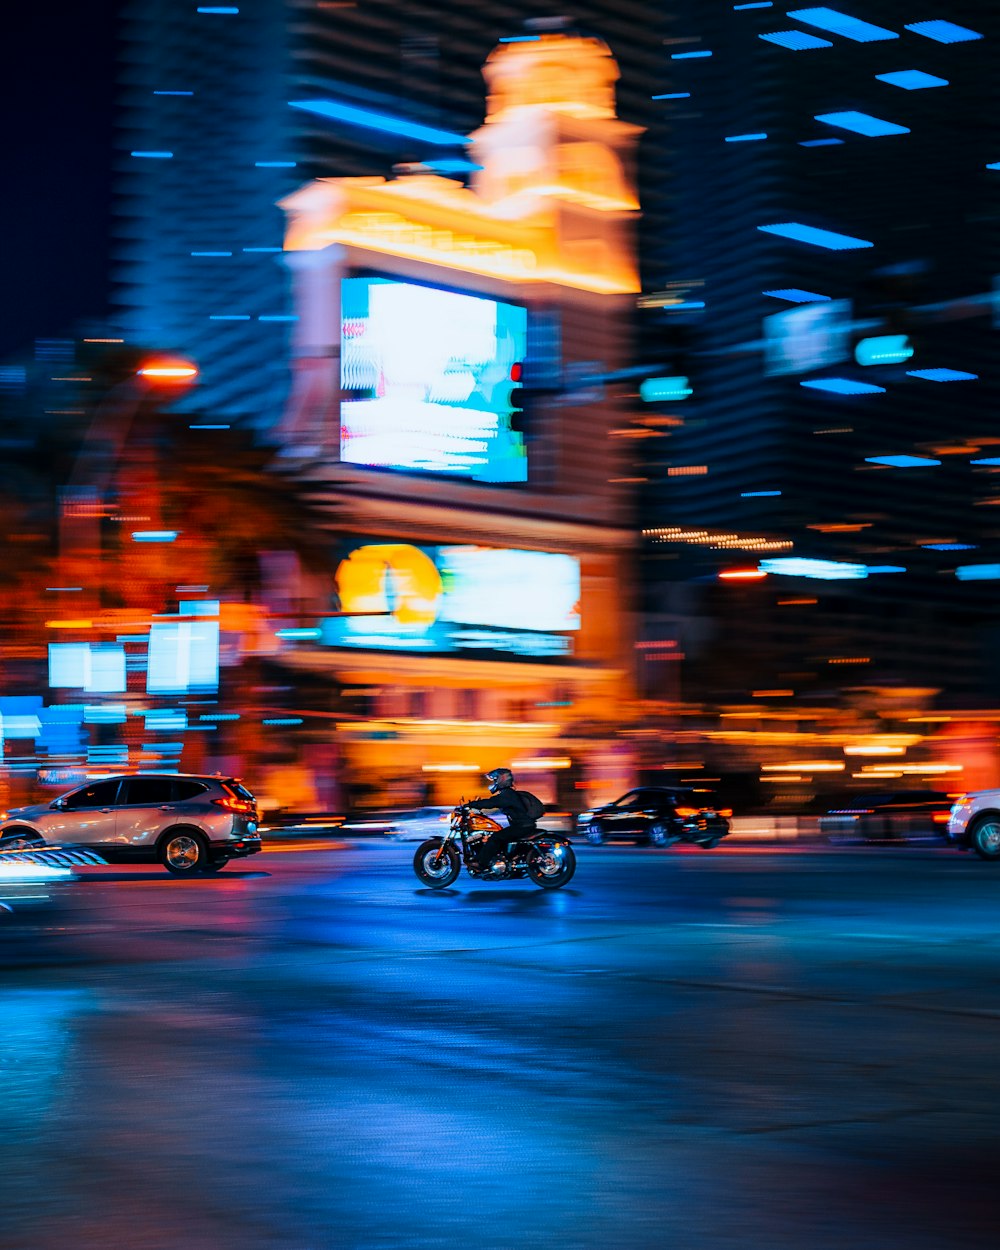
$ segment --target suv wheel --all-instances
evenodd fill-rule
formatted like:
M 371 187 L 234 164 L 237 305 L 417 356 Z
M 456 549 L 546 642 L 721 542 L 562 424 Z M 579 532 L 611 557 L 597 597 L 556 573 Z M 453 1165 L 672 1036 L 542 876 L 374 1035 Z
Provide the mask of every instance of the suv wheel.
M 165 836 L 160 847 L 160 861 L 170 874 L 181 876 L 195 875 L 203 870 L 208 861 L 208 855 L 205 843 L 200 834 L 193 830 L 178 829 Z
M 1000 858 L 1000 818 L 993 816 L 986 816 L 976 821 L 970 832 L 970 842 L 977 855 L 984 859 L 993 860 Z
M 605 839 L 605 833 L 601 823 L 594 821 L 587 827 L 586 838 L 589 844 L 596 845 L 600 845 L 604 843 Z

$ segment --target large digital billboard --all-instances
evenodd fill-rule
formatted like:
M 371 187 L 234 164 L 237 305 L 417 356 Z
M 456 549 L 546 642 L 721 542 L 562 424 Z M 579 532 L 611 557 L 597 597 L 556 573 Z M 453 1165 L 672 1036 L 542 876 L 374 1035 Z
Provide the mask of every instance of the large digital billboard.
M 346 549 L 335 573 L 340 610 L 351 615 L 326 618 L 321 625 L 322 642 L 330 646 L 417 652 L 457 653 L 538 658 L 562 658 L 572 653 L 571 633 L 580 627 L 580 569 L 578 559 L 564 554 L 465 545 L 419 546 L 410 543 L 371 541 Z
M 528 315 L 523 307 L 493 299 L 375 276 L 356 276 L 342 279 L 341 372 L 341 461 L 375 467 L 438 473 L 496 483 L 525 482 L 528 476 L 524 437 L 510 428 L 511 367 L 525 359 Z

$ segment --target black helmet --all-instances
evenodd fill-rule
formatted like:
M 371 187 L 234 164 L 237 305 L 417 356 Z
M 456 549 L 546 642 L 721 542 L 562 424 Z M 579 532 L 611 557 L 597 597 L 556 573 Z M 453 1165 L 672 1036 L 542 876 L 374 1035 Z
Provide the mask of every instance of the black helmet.
M 489 788 L 490 794 L 495 794 L 501 790 L 514 787 L 514 779 L 511 770 L 502 766 L 484 774 L 484 777 L 489 784 Z

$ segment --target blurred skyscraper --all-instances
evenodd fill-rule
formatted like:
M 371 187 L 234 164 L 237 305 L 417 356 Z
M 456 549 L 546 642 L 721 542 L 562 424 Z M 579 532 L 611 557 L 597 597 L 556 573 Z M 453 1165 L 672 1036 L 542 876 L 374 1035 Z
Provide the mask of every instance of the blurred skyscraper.
M 283 228 L 276 201 L 312 178 L 387 174 L 396 162 L 464 157 L 459 140 L 483 120 L 481 63 L 499 38 L 520 33 L 524 21 L 551 15 L 549 0 L 438 0 L 434 3 L 389 0 L 240 0 L 235 4 L 177 4 L 169 0 L 130 0 L 122 21 L 122 104 L 118 146 L 117 300 L 128 332 L 150 345 L 178 350 L 198 361 L 203 381 L 191 402 L 219 417 L 246 417 L 268 426 L 280 415 L 288 384 L 289 280 L 280 258 Z M 571 19 L 607 40 L 621 66 L 620 109 L 622 117 L 655 130 L 659 108 L 651 99 L 663 68 L 662 6 L 655 0 L 584 1 L 571 6 Z M 291 102 L 325 104 L 327 115 L 291 106 Z M 655 219 L 657 196 L 650 181 L 649 204 Z
M 755 3 L 712 5 L 679 0 L 671 6 L 669 80 L 658 91 L 670 113 L 672 230 L 663 240 L 674 269 L 665 291 L 646 294 L 646 352 L 689 380 L 691 397 L 647 404 L 648 412 L 684 420 L 641 442 L 635 470 L 646 496 L 648 606 L 662 631 L 678 630 L 685 653 L 683 693 L 696 700 L 823 705 L 846 687 L 939 688 L 943 699 L 995 707 L 1000 694 L 996 620 L 1000 535 L 996 522 L 996 375 L 1000 345 L 994 290 L 1000 263 L 1000 150 L 988 126 L 998 107 L 997 44 L 1000 14 L 995 4 L 963 0 L 946 6 L 874 0 L 840 9 Z

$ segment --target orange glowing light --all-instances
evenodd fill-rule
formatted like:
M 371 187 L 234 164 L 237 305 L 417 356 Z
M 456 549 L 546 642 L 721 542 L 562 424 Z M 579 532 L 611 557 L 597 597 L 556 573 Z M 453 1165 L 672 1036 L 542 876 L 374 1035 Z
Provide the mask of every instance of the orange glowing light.
M 192 381 L 198 374 L 198 369 L 192 362 L 177 358 L 157 358 L 145 364 L 136 371 L 138 376 L 153 382 L 161 382 L 172 383 Z
M 767 572 L 757 569 L 733 569 L 719 572 L 718 577 L 725 580 L 760 580 L 768 576 Z

